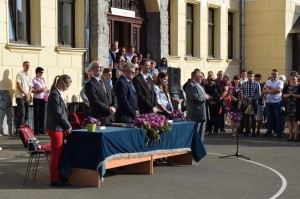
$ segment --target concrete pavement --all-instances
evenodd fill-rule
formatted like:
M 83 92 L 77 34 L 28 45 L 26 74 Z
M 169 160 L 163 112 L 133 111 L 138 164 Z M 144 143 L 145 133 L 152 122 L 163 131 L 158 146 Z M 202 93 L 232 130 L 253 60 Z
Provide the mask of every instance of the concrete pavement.
M 279 139 L 275 137 L 269 138 L 256 137 L 241 138 L 239 150 L 240 154 L 247 156 L 251 158 L 251 162 L 233 158 L 220 159 L 218 154 L 234 154 L 236 150 L 235 140 L 231 138 L 230 133 L 222 133 L 217 136 L 213 136 L 206 135 L 204 144 L 209 154 L 197 165 L 189 166 L 175 165 L 171 166 L 165 165 L 159 165 L 154 168 L 154 175 L 150 176 L 146 175 L 135 175 L 123 173 L 112 173 L 106 176 L 105 180 L 100 189 L 96 188 L 70 187 L 59 189 L 52 189 L 49 185 L 49 169 L 46 161 L 42 159 L 36 180 L 29 179 L 25 187 L 22 184 L 28 158 L 19 138 L 20 137 L 0 137 L 0 145 L 3 149 L 0 153 L 0 199 L 14 198 L 24 198 L 24 196 L 31 198 L 120 198 L 179 198 L 211 199 L 224 198 L 237 199 L 270 198 L 273 196 L 286 199 L 295 198 L 299 198 L 300 194 L 299 186 L 300 150 L 300 143 L 292 143 L 286 141 L 287 135 L 283 138 Z M 42 142 L 49 140 L 48 136 L 43 135 L 38 137 Z

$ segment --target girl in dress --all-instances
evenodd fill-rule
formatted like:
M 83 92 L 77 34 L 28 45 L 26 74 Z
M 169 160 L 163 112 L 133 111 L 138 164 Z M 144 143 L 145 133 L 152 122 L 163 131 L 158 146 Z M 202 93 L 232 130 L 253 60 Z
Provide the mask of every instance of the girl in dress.
M 231 100 L 230 107 L 230 114 L 231 124 L 232 134 L 232 138 L 237 138 L 238 134 L 239 125 L 242 118 L 241 106 L 242 98 L 242 91 L 241 86 L 239 81 L 239 77 L 237 75 L 233 77 L 233 82 L 232 80 L 231 85 L 228 92 L 230 96 Z
M 292 71 L 289 78 L 289 84 L 284 87 L 283 92 L 283 97 L 286 101 L 286 119 L 288 123 L 289 135 L 288 141 L 293 141 L 297 142 L 298 140 L 298 131 L 297 112 L 297 102 L 299 105 L 299 99 L 296 98 L 299 97 L 300 92 L 299 87 L 297 82 L 298 78 L 298 74 L 296 71 Z

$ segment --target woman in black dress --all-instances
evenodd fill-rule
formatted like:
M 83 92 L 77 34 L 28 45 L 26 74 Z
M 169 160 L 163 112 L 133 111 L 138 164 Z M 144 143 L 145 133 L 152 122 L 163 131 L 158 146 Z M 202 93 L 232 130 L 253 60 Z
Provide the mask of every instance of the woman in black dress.
M 298 78 L 298 74 L 296 71 L 292 71 L 289 78 L 289 84 L 284 87 L 283 92 L 283 97 L 286 101 L 286 119 L 288 123 L 289 134 L 289 138 L 288 141 L 293 141 L 297 142 L 298 140 L 298 134 L 299 106 L 299 99 L 296 98 L 300 98 L 300 93 L 299 86 L 297 82 Z M 298 109 L 298 114 L 297 111 L 297 107 Z

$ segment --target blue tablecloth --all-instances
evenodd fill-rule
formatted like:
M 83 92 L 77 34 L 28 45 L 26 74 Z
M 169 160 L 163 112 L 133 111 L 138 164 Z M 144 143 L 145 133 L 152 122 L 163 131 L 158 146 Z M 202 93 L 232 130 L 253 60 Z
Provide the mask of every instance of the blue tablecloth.
M 90 133 L 85 129 L 73 130 L 71 135 L 69 135 L 68 140 L 63 151 L 60 163 L 60 170 L 65 177 L 69 177 L 71 174 L 71 167 L 98 170 L 102 177 L 105 173 L 105 162 L 120 157 L 129 157 L 149 155 L 159 153 L 168 153 L 171 151 L 175 151 L 179 152 L 184 151 L 192 151 L 193 158 L 197 163 L 207 154 L 196 128 L 196 122 L 176 122 L 172 124 L 172 130 L 163 134 L 161 137 L 161 141 L 154 145 L 151 143 L 147 145 L 145 141 L 145 135 L 138 128 L 108 127 L 103 130 L 96 130 L 96 132 Z

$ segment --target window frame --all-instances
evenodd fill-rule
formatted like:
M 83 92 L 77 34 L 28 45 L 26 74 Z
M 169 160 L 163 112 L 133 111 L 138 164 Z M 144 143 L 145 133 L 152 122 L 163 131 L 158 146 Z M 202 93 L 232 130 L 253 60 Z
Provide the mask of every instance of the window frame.
M 31 42 L 30 37 L 31 39 L 30 31 L 31 27 L 30 18 L 30 0 L 25 0 L 26 6 L 26 40 L 22 40 L 18 38 L 18 31 L 19 33 L 18 24 L 18 18 L 16 8 L 17 10 L 17 5 L 16 1 L 18 0 L 9 0 L 8 3 L 8 11 L 11 18 L 11 22 L 9 21 L 8 23 L 12 23 L 12 29 L 14 33 L 14 39 L 12 39 L 8 38 L 11 43 L 30 44 Z M 9 35 L 7 36 L 10 37 L 10 36 Z
M 234 36 L 233 38 L 234 30 L 234 13 L 230 12 L 228 14 L 228 59 L 233 59 L 233 52 L 234 42 L 233 40 Z
M 208 14 L 208 57 L 213 58 L 214 58 L 215 52 L 215 47 L 214 49 L 215 41 L 215 9 L 211 8 L 209 8 Z M 211 45 L 212 47 L 211 51 L 212 51 L 211 53 L 209 49 L 210 43 L 209 44 L 210 40 L 209 42 L 210 34 L 209 36 L 210 31 L 209 30 L 212 29 L 211 34 L 211 40 L 212 38 L 211 43 L 212 41 Z M 210 19 L 210 16 L 212 16 L 212 19 Z M 209 13 L 212 12 L 212 14 Z
M 194 5 L 189 3 L 187 3 L 186 10 L 187 11 L 188 11 L 188 7 L 191 7 L 191 19 L 188 18 L 188 15 L 186 11 L 186 56 L 190 56 L 193 57 L 194 53 Z M 187 30 L 188 30 L 188 25 L 191 25 L 191 42 L 190 40 L 191 44 L 190 45 L 191 49 L 188 49 L 188 40 L 189 42 L 188 38 L 188 34 L 189 34 Z
M 61 46 L 74 48 L 75 46 L 75 6 L 76 0 L 58 0 L 57 3 L 57 11 L 58 9 L 57 19 L 58 29 L 57 34 L 58 38 L 57 43 L 58 41 L 58 46 Z M 71 42 L 70 44 L 66 44 L 65 42 L 65 38 L 64 23 L 63 24 L 64 19 L 64 15 L 65 13 L 64 8 L 65 4 L 71 4 Z M 58 39 L 61 38 L 61 41 Z M 60 18 L 61 16 L 61 20 Z

